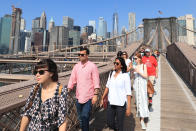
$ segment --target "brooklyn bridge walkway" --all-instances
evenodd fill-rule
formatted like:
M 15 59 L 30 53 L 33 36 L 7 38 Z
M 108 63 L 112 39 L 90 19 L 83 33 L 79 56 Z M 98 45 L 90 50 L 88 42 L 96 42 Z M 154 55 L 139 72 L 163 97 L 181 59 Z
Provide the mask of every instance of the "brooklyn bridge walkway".
M 153 97 L 153 109 L 150 113 L 150 117 L 149 117 L 146 131 L 196 131 L 196 98 L 193 92 L 196 92 L 195 88 L 196 78 L 196 67 L 194 63 L 196 63 L 195 50 L 193 49 L 187 50 L 190 49 L 184 45 L 186 44 L 172 44 L 167 51 L 167 60 L 164 54 L 160 56 L 159 63 L 159 72 L 158 78 L 156 82 L 155 88 L 156 92 Z M 8 85 L 0 88 L 0 130 L 19 130 L 21 108 L 23 107 L 32 85 L 37 81 L 33 80 L 23 82 L 14 84 L 15 85 Z M 106 125 L 106 119 L 107 115 L 106 110 L 101 109 L 97 110 L 99 103 L 97 103 L 93 116 L 90 122 L 90 131 L 109 131 Z M 132 113 L 131 116 L 125 118 L 124 125 L 125 126 L 124 131 L 142 131 L 139 118 L 136 117 L 136 109 L 134 97 L 134 93 L 133 93 L 131 105 L 131 109 Z M 68 115 L 71 119 L 69 123 L 68 131 L 78 131 L 77 127 L 78 123 L 77 115 L 75 105 L 75 99 L 74 95 L 69 98 L 71 102 L 66 106 L 70 109 L 70 113 Z M 100 74 L 101 93 L 103 93 L 108 76 L 109 72 L 113 66 L 113 58 L 111 61 L 106 64 L 104 63 L 98 65 Z M 59 73 L 60 78 L 60 82 L 65 85 L 68 83 L 69 78 L 71 71 Z M 132 54 L 139 48 L 139 44 L 135 43 L 125 50 L 129 53 L 127 54 Z M 191 80 L 188 86 L 183 82 Z M 181 74 L 182 75 L 178 75 L 177 72 Z M 180 78 L 183 77 L 183 80 Z
M 164 56 L 160 56 L 159 67 L 159 76 L 157 80 L 155 88 L 156 92 L 156 93 L 153 97 L 153 110 L 150 114 L 149 121 L 147 125 L 147 130 L 145 131 L 196 131 L 196 98 L 181 79 L 177 74 L 172 68 Z M 131 108 L 132 114 L 130 117 L 126 117 L 124 124 L 124 130 L 127 131 L 142 131 L 140 124 L 140 119 L 135 116 L 136 112 L 136 108 L 134 102 L 134 97 L 132 97 L 132 106 Z M 91 131 L 109 131 L 109 129 L 108 128 L 104 128 L 106 123 L 106 113 L 105 109 L 100 111 L 95 114 L 94 120 L 93 118 L 90 123 Z

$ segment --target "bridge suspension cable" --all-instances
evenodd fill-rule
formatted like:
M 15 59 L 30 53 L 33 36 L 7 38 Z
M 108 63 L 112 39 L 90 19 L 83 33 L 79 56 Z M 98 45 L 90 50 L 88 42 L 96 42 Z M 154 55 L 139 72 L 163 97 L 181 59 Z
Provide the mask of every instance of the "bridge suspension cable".
M 163 29 L 161 25 L 160 27 L 161 33 L 162 33 L 165 39 L 170 46 L 171 42 L 163 31 Z
M 146 44 L 146 45 L 150 45 L 150 44 L 155 36 L 156 32 L 157 34 L 158 25 L 157 25 L 154 33 Z

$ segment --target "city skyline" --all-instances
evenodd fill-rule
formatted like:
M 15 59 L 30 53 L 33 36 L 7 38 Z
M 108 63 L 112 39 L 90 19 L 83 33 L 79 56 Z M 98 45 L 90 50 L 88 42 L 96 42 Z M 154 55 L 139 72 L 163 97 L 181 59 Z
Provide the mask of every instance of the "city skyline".
M 26 20 L 26 26 L 27 30 L 31 30 L 32 20 L 37 17 L 40 16 L 43 11 L 45 11 L 47 18 L 48 23 L 50 19 L 53 16 L 55 24 L 61 26 L 62 24 L 63 16 L 68 16 L 74 19 L 74 25 L 78 25 L 82 27 L 87 26 L 90 19 L 95 20 L 97 24 L 99 17 L 103 17 L 107 22 L 108 27 L 108 31 L 112 32 L 112 14 L 116 11 L 119 15 L 119 29 L 120 31 L 124 25 L 128 30 L 128 12 L 136 12 L 136 24 L 137 26 L 141 23 L 143 18 L 167 17 L 175 16 L 176 17 L 183 16 L 187 14 L 193 14 L 193 16 L 196 16 L 196 11 L 193 5 L 196 5 L 196 1 L 193 0 L 177 2 L 177 0 L 170 1 L 168 0 L 161 0 L 158 2 L 155 0 L 147 1 L 143 0 L 137 1 L 133 1 L 125 0 L 122 2 L 115 0 L 108 0 L 107 2 L 103 0 L 95 1 L 93 2 L 89 0 L 83 1 L 68 1 L 58 0 L 54 2 L 48 0 L 46 5 L 46 0 L 41 1 L 33 0 L 27 0 L 29 1 L 21 0 L 2 0 L 0 7 L 0 17 L 2 17 L 6 14 L 11 14 L 11 5 L 15 5 L 17 8 L 21 8 L 23 11 L 22 17 Z M 157 13 L 161 10 L 162 14 Z M 174 10 L 174 3 L 176 8 Z M 95 26 L 98 27 L 98 25 Z

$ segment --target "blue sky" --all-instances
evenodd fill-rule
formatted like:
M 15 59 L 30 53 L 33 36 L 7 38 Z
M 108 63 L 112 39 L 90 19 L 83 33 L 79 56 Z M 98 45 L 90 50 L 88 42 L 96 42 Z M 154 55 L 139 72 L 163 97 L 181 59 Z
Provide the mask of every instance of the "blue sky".
M 28 30 L 30 30 L 32 21 L 35 17 L 39 17 L 44 10 L 45 10 L 48 22 L 52 16 L 53 17 L 56 25 L 62 25 L 62 20 L 63 16 L 69 16 L 74 19 L 74 25 L 78 25 L 83 26 L 88 25 L 88 20 L 95 20 L 98 28 L 98 18 L 103 17 L 107 21 L 108 27 L 108 31 L 112 31 L 112 13 L 117 12 L 119 16 L 119 29 L 121 30 L 122 26 L 128 27 L 128 12 L 132 12 L 136 13 L 136 23 L 137 25 L 141 23 L 143 18 L 167 17 L 175 16 L 177 17 L 182 16 L 186 14 L 193 14 L 194 17 L 196 17 L 196 0 L 1 0 L 0 5 L 0 18 L 6 14 L 11 14 L 12 10 L 11 5 L 15 5 L 17 8 L 21 8 L 23 12 L 22 16 L 26 21 L 26 26 Z M 161 16 L 158 12 L 160 9 L 163 13 Z

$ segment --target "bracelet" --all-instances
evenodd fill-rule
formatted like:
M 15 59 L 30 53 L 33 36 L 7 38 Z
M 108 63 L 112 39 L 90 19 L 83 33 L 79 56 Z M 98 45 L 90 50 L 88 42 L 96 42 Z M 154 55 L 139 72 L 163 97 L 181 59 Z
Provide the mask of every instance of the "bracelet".
M 95 94 L 93 95 L 97 95 L 99 94 Z

